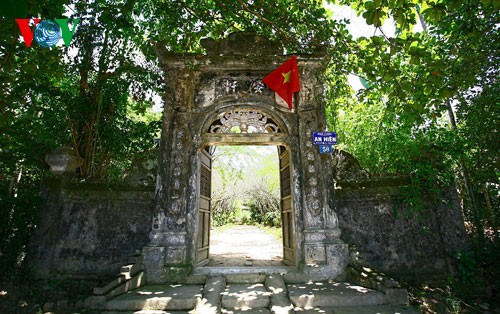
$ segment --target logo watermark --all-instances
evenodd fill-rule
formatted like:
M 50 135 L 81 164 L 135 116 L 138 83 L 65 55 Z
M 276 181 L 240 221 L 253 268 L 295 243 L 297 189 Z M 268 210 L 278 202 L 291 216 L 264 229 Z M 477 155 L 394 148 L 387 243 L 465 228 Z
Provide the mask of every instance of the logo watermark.
M 68 23 L 69 19 L 42 20 L 38 18 L 28 19 L 20 18 L 15 20 L 18 25 L 26 47 L 30 47 L 34 38 L 41 47 L 51 47 L 57 44 L 61 38 L 62 38 L 66 47 L 69 47 L 75 31 L 80 19 L 72 19 L 73 26 L 70 30 Z M 32 22 L 34 29 L 30 26 L 30 22 Z

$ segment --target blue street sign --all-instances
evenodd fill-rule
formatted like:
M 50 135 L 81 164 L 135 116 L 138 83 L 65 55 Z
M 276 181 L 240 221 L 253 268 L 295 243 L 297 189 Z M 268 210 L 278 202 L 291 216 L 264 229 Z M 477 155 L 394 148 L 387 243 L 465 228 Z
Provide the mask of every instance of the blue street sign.
M 336 145 L 337 143 L 337 136 L 335 132 L 313 132 L 312 139 L 313 140 L 313 144 L 320 145 Z
M 333 151 L 333 146 L 331 145 L 319 145 L 319 152 L 322 154 L 331 154 Z

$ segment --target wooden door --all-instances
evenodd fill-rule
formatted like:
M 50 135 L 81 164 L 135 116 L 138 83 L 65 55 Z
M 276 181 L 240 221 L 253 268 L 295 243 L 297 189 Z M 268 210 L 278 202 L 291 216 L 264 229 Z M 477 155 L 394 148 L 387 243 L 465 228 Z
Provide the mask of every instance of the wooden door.
M 200 183 L 199 190 L 200 192 L 198 214 L 198 231 L 196 245 L 197 248 L 196 257 L 197 266 L 201 266 L 207 264 L 209 260 L 209 250 L 210 228 L 210 219 L 211 197 L 211 179 L 212 161 L 211 154 L 206 149 L 202 149 L 200 156 L 201 160 L 200 175 Z
M 296 251 L 294 222 L 292 201 L 291 184 L 290 153 L 285 147 L 281 146 L 279 148 L 280 181 L 281 199 L 281 209 L 283 240 L 283 259 L 285 264 L 290 265 L 295 265 L 295 257 Z

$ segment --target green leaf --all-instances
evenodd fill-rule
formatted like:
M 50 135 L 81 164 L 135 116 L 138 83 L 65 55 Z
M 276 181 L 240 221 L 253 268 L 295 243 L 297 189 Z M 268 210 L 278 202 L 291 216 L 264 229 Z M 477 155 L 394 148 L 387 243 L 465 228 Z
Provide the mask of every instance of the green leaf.
M 0 2 L 0 17 L 2 17 L 7 19 L 24 18 L 28 18 L 29 16 L 28 15 L 27 4 L 26 0 L 3 0 L 1 1 Z
M 368 11 L 372 11 L 375 7 L 379 7 L 377 6 L 376 6 L 374 1 L 368 1 L 364 3 L 364 6 L 367 11 L 368 13 Z

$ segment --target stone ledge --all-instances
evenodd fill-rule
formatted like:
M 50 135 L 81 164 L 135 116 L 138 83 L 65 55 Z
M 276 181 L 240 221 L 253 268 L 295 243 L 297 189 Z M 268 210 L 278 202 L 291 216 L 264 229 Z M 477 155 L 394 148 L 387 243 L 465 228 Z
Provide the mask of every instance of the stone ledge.
M 369 288 L 383 292 L 386 296 L 387 299 L 390 304 L 399 304 L 408 305 L 409 303 L 408 293 L 407 289 L 403 287 L 394 279 L 383 273 L 377 272 L 367 267 L 362 267 L 360 268 L 351 265 L 347 267 L 346 272 L 347 280 Z
M 396 175 L 392 176 L 382 176 L 378 177 L 376 176 L 372 176 L 368 178 L 360 179 L 347 180 L 343 180 L 336 182 L 336 186 L 342 188 L 347 188 L 358 189 L 369 188 L 392 187 L 397 187 L 402 185 L 406 185 L 410 184 L 410 177 L 405 175 Z
M 198 285 L 157 285 L 153 286 L 145 286 L 126 293 L 106 302 L 105 306 L 105 310 L 112 311 L 156 310 L 190 310 L 194 309 L 197 301 L 202 295 L 202 286 Z
M 350 306 L 371 305 L 379 305 L 389 303 L 385 295 L 381 292 L 360 286 L 342 282 L 314 282 L 307 283 L 288 285 L 289 296 L 294 306 L 303 309 L 311 309 L 317 307 Z

